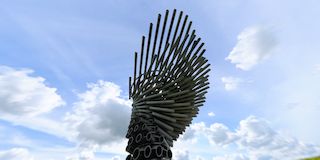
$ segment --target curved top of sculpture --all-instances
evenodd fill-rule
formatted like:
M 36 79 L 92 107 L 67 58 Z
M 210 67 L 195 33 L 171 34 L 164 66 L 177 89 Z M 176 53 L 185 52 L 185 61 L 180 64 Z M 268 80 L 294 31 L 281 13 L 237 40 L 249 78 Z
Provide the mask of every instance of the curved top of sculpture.
M 205 52 L 204 45 L 196 35 L 195 31 L 192 27 L 192 21 L 188 21 L 188 15 L 183 15 L 182 10 L 178 16 L 175 9 L 170 17 L 168 9 L 163 18 L 159 13 L 156 25 L 150 24 L 149 33 L 147 39 L 143 35 L 141 49 L 139 53 L 135 52 L 134 57 L 134 70 L 133 77 L 129 77 L 129 96 L 133 101 L 132 114 L 127 136 L 129 139 L 128 146 L 134 146 L 133 148 L 127 147 L 127 151 L 133 154 L 133 159 L 139 159 L 140 152 L 136 151 L 145 149 L 143 153 L 148 152 L 148 145 L 155 143 L 150 141 L 140 145 L 140 144 L 133 145 L 133 143 L 137 143 L 141 141 L 136 141 L 138 134 L 138 126 L 135 134 L 133 134 L 135 127 L 140 124 L 140 130 L 146 129 L 146 134 L 151 132 L 153 136 L 157 135 L 163 138 L 164 144 L 170 151 L 170 146 L 173 146 L 173 141 L 179 137 L 191 123 L 193 118 L 198 114 L 199 109 L 205 101 L 205 95 L 209 87 L 208 74 L 210 70 L 208 60 L 203 56 Z M 141 134 L 142 139 L 148 135 Z M 150 151 L 150 154 L 154 152 Z

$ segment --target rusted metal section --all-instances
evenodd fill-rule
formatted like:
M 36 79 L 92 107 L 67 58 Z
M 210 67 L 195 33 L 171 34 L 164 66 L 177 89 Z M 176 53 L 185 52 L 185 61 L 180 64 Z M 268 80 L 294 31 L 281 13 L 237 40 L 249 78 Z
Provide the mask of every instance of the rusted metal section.
M 127 160 L 145 160 L 150 159 L 161 160 L 166 159 L 170 160 L 172 157 L 172 153 L 170 149 L 173 145 L 173 141 L 178 139 L 179 137 L 191 123 L 193 118 L 198 114 L 199 109 L 205 102 L 205 96 L 209 87 L 209 77 L 210 65 L 207 60 L 203 55 L 206 50 L 203 48 L 204 44 L 200 42 L 201 40 L 192 28 L 192 22 L 188 20 L 188 15 L 184 15 L 182 11 L 177 16 L 177 11 L 173 10 L 171 18 L 168 9 L 163 17 L 159 13 L 154 31 L 152 22 L 150 25 L 148 35 L 147 44 L 145 47 L 145 36 L 142 36 L 141 53 L 134 52 L 134 70 L 133 77 L 129 77 L 129 98 L 133 99 L 131 120 L 126 137 L 129 139 L 126 150 L 130 153 L 127 157 Z

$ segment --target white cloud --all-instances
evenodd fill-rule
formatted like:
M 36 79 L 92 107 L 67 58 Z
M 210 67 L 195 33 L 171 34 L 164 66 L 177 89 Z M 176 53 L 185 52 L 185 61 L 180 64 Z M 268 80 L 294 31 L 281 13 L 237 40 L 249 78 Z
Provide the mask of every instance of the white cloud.
M 79 155 L 69 156 L 64 159 L 67 160 L 121 160 L 121 157 L 117 155 L 110 158 L 100 157 L 95 157 L 94 153 L 93 152 L 91 153 L 80 153 Z
M 127 141 L 125 137 L 130 118 L 131 106 L 131 101 L 125 99 L 120 97 L 120 87 L 110 82 L 99 81 L 94 84 L 88 84 L 88 90 L 78 94 L 78 100 L 73 105 L 72 111 L 66 114 L 63 121 L 53 119 L 49 119 L 45 116 L 39 115 L 25 118 L 25 117 L 19 117 L 11 115 L 10 116 L 6 115 L 5 119 L 15 124 L 25 126 L 32 129 L 68 139 L 69 141 L 77 146 L 76 148 L 70 147 L 71 151 L 65 154 L 65 158 L 69 160 L 98 160 L 99 158 L 95 156 L 95 152 L 105 152 L 120 155 L 124 155 Z M 116 159 L 119 157 L 114 157 L 112 158 Z
M 214 160 L 248 160 L 250 159 L 246 156 L 242 154 L 225 154 L 227 155 L 217 156 L 212 159 Z
M 229 91 L 236 90 L 238 87 L 239 83 L 243 82 L 242 81 L 242 79 L 233 77 L 222 77 L 221 80 L 224 84 L 224 86 L 225 90 Z
M 78 94 L 79 100 L 73 104 L 73 110 L 65 116 L 65 124 L 70 130 L 74 138 L 79 141 L 81 147 L 85 148 L 69 159 L 82 160 L 88 160 L 97 159 L 94 155 L 96 148 L 92 150 L 86 148 L 88 146 L 101 146 L 101 150 L 111 153 L 116 153 L 120 155 L 124 153 L 126 142 L 125 135 L 130 118 L 130 106 L 131 102 L 120 96 L 120 87 L 112 83 L 103 81 L 99 81 L 88 85 L 88 90 L 82 93 Z M 320 151 L 319 146 L 308 144 L 286 135 L 271 128 L 269 123 L 264 120 L 251 116 L 240 122 L 239 127 L 234 131 L 230 130 L 226 125 L 219 123 L 214 123 L 207 127 L 204 123 L 195 123 L 190 126 L 181 138 L 183 140 L 192 140 L 187 143 L 196 143 L 199 136 L 205 137 L 212 146 L 216 147 L 232 145 L 236 146 L 235 153 L 226 155 L 222 154 L 216 158 L 235 159 L 288 159 L 312 156 Z M 14 118 L 14 122 L 18 124 L 21 123 L 30 125 L 35 124 L 40 124 L 34 129 L 43 130 L 48 130 L 53 127 L 52 133 L 59 131 L 57 128 L 63 128 L 62 131 L 64 130 L 63 126 L 59 127 L 56 123 L 47 122 L 39 116 L 29 117 L 29 121 L 24 121 L 25 119 Z M 30 156 L 28 150 L 19 148 L 6 151 L 0 151 L 0 160 L 4 156 L 20 155 Z M 173 154 L 178 158 L 193 158 L 194 151 L 187 147 L 182 153 L 178 151 Z M 26 78 L 36 79 L 40 77 L 31 77 L 27 71 L 23 69 Z M 41 113 L 18 113 L 22 115 L 37 115 Z M 2 75 L 7 75 L 2 67 L 0 79 L 4 79 Z M 9 71 L 21 72 L 10 68 L 5 68 Z M 46 124 L 50 124 L 48 128 L 43 128 Z M 211 111 L 208 115 L 215 115 Z M 42 79 L 41 84 L 45 87 Z M 116 159 L 120 157 L 114 157 L 111 159 Z M 203 155 L 198 153 L 194 155 Z M 10 115 L 15 116 L 12 112 Z M 36 121 L 40 123 L 32 123 Z M 7 81 L 0 81 L 2 83 Z
M 114 83 L 102 81 L 98 81 L 97 83 L 92 84 L 88 84 L 88 91 L 78 94 L 79 101 L 74 104 L 72 112 L 67 114 L 65 118 L 65 125 L 75 132 L 74 136 L 83 144 L 96 145 L 110 145 L 115 142 L 119 143 L 124 141 L 127 128 L 129 124 L 131 109 L 130 105 L 131 101 L 121 98 L 120 95 L 121 89 L 116 85 Z
M 245 148 L 247 150 L 248 154 L 251 158 L 256 157 L 255 159 L 296 159 L 304 157 L 313 156 L 320 152 L 319 146 L 314 145 L 305 143 L 282 133 L 277 131 L 270 127 L 269 123 L 265 120 L 252 116 L 250 116 L 244 120 L 240 121 L 240 125 L 236 132 L 235 132 L 239 138 L 236 143 L 241 147 Z
M 276 141 L 275 136 L 277 136 L 276 132 L 271 128 L 270 127 L 266 121 L 259 119 L 255 117 L 251 116 L 246 119 L 241 121 L 240 122 L 239 130 L 238 128 L 236 135 L 240 138 L 238 142 L 243 146 L 249 147 L 257 149 L 262 147 L 266 147 L 268 145 L 273 143 L 271 143 L 274 139 Z
M 6 66 L 0 66 L 0 113 L 1 119 L 8 121 L 15 125 L 19 125 L 27 127 L 36 130 L 54 135 L 61 137 L 69 137 L 68 131 L 61 127 L 61 123 L 57 120 L 50 119 L 45 116 L 41 116 L 45 113 L 50 113 L 54 109 L 65 104 L 61 96 L 57 94 L 57 89 L 50 87 L 45 83 L 45 79 L 42 77 L 32 75 L 33 71 L 30 69 L 16 69 Z
M 230 60 L 232 64 L 233 63 L 236 64 L 236 67 L 243 70 L 249 70 L 254 66 L 263 60 L 269 57 L 275 47 L 276 43 L 276 40 L 274 34 L 271 29 L 267 27 L 255 26 L 253 27 L 249 27 L 244 29 L 237 37 L 238 41 L 237 43 L 230 53 L 226 58 L 226 60 Z
M 258 118 L 250 115 L 247 119 L 241 120 L 239 126 L 235 131 L 231 131 L 228 127 L 221 123 L 217 123 L 211 124 L 208 128 L 203 122 L 194 124 L 190 126 L 190 127 L 193 132 L 193 137 L 191 136 L 188 137 L 189 139 L 202 137 L 206 137 L 212 145 L 213 149 L 220 150 L 215 153 L 223 153 L 220 155 L 216 155 L 213 159 L 239 160 L 254 159 L 297 159 L 312 156 L 316 156 L 320 151 L 320 146 L 305 143 L 294 138 L 281 132 L 277 131 L 270 126 L 269 122 L 263 119 Z M 217 149 L 220 145 L 223 148 Z M 193 148 L 184 148 L 190 150 Z M 207 149 L 207 146 L 206 147 L 201 149 Z
M 214 112 L 210 112 L 209 111 L 208 116 L 213 117 L 215 116 L 215 113 Z
M 97 149 L 97 147 L 93 146 L 88 147 L 90 146 L 82 147 L 81 145 L 77 148 L 76 148 L 73 154 L 70 154 L 64 159 L 69 160 L 97 160 L 96 156 L 95 158 L 95 153 Z
M 188 140 L 192 141 L 196 141 L 195 137 L 196 131 L 197 130 L 195 130 L 190 127 L 188 127 L 181 137 L 180 139 L 183 140 L 187 141 Z
M 196 156 L 196 160 L 204 160 L 204 158 L 200 156 Z
M 5 66 L 0 66 L 0 112 L 5 115 L 28 116 L 38 115 L 39 114 L 48 112 L 64 104 L 64 102 L 60 96 L 56 92 L 57 89 L 49 87 L 45 84 L 45 79 L 41 77 L 32 76 L 33 71 L 29 69 L 22 69 L 18 70 Z
M 177 160 L 189 160 L 190 159 L 189 156 L 189 151 L 185 150 L 183 151 L 178 151 L 174 154 L 174 158 L 172 159 Z
M 66 129 L 65 126 L 60 125 L 63 123 L 63 122 L 59 120 L 52 119 L 45 117 L 41 116 L 29 117 L 19 117 L 10 115 L 6 115 L 2 117 L 0 118 L 2 118 L 7 121 L 8 121 L 14 125 L 18 125 L 26 127 L 33 130 L 41 132 L 50 134 L 61 138 L 65 138 L 71 140 L 72 138 L 72 132 Z
M 115 156 L 110 159 L 112 160 L 120 160 L 120 156 Z
M 211 125 L 209 126 L 211 127 L 205 128 L 205 133 L 211 144 L 217 144 L 222 146 L 227 144 L 231 143 L 236 140 L 237 136 L 236 138 L 235 134 L 230 131 L 227 126 L 224 125 L 220 123 L 215 123 Z
M 181 139 L 183 141 L 189 141 L 193 143 L 197 142 L 197 138 L 196 138 L 198 134 L 203 132 L 205 129 L 205 123 L 203 122 L 199 122 L 201 123 L 194 123 L 189 126 L 191 127 L 187 127 L 186 131 L 185 131 L 180 139 L 177 139 L 179 140 Z
M 11 148 L 13 149 L 2 151 L 0 151 L 0 159 L 3 160 L 34 160 L 34 159 L 30 154 L 28 150 L 24 148 Z
M 88 151 L 84 151 L 80 153 L 80 159 L 78 160 L 94 160 L 95 158 L 94 152 L 91 150 L 86 150 Z

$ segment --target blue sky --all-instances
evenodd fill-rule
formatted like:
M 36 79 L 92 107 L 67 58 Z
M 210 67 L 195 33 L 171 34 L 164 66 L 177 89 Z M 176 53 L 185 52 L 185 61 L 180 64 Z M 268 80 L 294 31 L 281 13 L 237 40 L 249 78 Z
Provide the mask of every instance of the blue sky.
M 198 35 L 204 41 L 207 51 L 205 55 L 211 64 L 210 88 L 205 105 L 201 108 L 200 113 L 184 136 L 175 143 L 174 151 L 175 159 L 219 159 L 295 159 L 307 156 L 320 155 L 320 144 L 318 116 L 320 112 L 318 97 L 320 89 L 320 46 L 318 42 L 320 23 L 317 19 L 320 14 L 319 2 L 310 0 L 302 2 L 285 0 L 281 1 L 225 0 L 208 0 L 176 2 L 162 1 L 107 1 L 97 0 L 88 2 L 71 0 L 40 1 L 34 0 L 24 1 L 0 0 L 0 159 L 19 160 L 59 159 L 74 160 L 125 159 L 125 141 L 123 137 L 130 113 L 130 102 L 128 98 L 128 77 L 133 73 L 133 53 L 139 50 L 142 35 L 147 35 L 149 22 L 155 22 L 158 13 L 164 14 L 167 8 L 171 11 L 175 8 L 188 14 Z

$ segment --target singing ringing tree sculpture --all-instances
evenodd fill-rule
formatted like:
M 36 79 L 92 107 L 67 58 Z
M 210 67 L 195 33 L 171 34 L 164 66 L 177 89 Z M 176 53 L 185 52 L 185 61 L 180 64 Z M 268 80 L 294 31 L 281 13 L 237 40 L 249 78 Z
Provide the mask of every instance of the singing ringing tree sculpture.
M 204 44 L 200 41 L 201 39 L 196 37 L 195 30 L 191 29 L 192 22 L 188 20 L 188 15 L 183 16 L 182 10 L 177 17 L 175 9 L 170 17 L 167 9 L 163 20 L 158 14 L 158 19 L 155 28 L 155 32 L 153 32 L 153 23 L 150 24 L 148 38 L 142 37 L 142 44 L 140 53 L 135 52 L 134 57 L 134 73 L 133 77 L 129 77 L 129 98 L 133 99 L 131 119 L 126 137 L 129 139 L 126 151 L 130 153 L 126 159 L 129 160 L 161 160 L 165 159 L 169 160 L 173 157 L 170 149 L 173 145 L 173 141 L 178 139 L 179 135 L 185 131 L 186 127 L 190 125 L 192 121 L 205 101 L 205 95 L 209 87 L 208 74 L 210 65 L 207 60 L 203 55 L 205 51 L 203 48 Z

